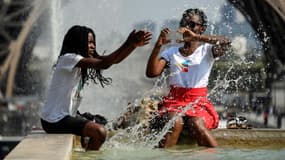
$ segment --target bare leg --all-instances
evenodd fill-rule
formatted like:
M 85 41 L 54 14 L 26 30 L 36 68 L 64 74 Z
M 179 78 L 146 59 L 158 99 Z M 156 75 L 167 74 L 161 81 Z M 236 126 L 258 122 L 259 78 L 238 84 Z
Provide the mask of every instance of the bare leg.
M 91 121 L 85 124 L 83 131 L 83 136 L 91 137 L 90 138 L 89 143 L 87 147 L 87 150 L 99 150 L 99 149 L 104 142 L 106 138 L 107 133 L 104 127 L 103 126 Z
M 202 146 L 213 147 L 217 147 L 218 145 L 217 141 L 216 140 L 213 136 L 205 126 L 204 120 L 203 119 L 198 117 L 193 117 L 195 118 L 190 118 L 187 123 L 188 124 L 190 129 L 193 128 L 194 128 L 195 132 L 195 134 L 197 137 L 197 141 L 198 145 Z
M 174 126 L 173 126 L 172 130 L 165 135 L 165 142 L 163 147 L 166 148 L 172 147 L 172 146 L 176 145 L 180 135 L 183 129 L 183 125 L 184 125 L 182 117 L 178 117 L 175 122 Z M 169 114 L 170 118 L 174 117 L 177 114 L 173 112 L 172 112 L 170 113 Z

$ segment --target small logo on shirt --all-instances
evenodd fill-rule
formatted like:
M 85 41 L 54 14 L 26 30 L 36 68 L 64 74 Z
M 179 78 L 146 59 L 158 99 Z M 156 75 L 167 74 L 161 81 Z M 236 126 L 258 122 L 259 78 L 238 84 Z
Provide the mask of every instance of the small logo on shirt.
M 177 61 L 176 60 L 176 65 L 180 70 L 180 71 L 184 72 L 188 72 L 189 70 L 190 61 L 188 60 L 186 60 L 181 63 Z

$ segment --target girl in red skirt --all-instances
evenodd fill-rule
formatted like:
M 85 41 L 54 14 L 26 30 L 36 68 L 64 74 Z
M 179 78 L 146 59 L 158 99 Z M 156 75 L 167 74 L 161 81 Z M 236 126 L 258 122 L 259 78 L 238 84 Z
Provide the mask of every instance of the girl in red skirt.
M 207 98 L 207 88 L 209 75 L 216 57 L 222 56 L 230 44 L 230 40 L 222 36 L 202 35 L 206 29 L 207 25 L 207 18 L 203 11 L 196 9 L 188 9 L 183 14 L 178 32 L 183 33 L 183 39 L 179 41 L 185 44 L 181 47 L 171 47 L 160 53 L 161 46 L 170 42 L 168 35 L 171 31 L 167 28 L 162 30 L 149 58 L 146 73 L 147 77 L 156 77 L 160 75 L 166 67 L 169 69 L 171 74 L 169 76 L 170 91 L 168 95 L 163 98 L 162 106 L 159 111 L 171 119 L 175 116 L 175 123 L 171 131 L 166 134 L 162 147 L 170 147 L 176 144 L 181 133 L 184 125 L 187 125 L 190 130 L 195 133 L 198 145 L 202 146 L 215 147 L 218 145 L 215 139 L 208 130 L 218 128 L 219 119 L 218 115 L 210 101 Z

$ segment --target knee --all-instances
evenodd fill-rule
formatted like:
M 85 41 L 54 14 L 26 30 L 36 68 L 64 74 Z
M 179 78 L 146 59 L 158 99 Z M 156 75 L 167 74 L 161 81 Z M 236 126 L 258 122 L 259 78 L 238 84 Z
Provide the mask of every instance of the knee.
M 101 126 L 97 128 L 97 134 L 99 138 L 102 142 L 104 142 L 107 136 L 107 130 L 102 126 Z
M 105 128 L 104 127 L 104 126 L 97 124 L 93 122 L 90 122 L 89 124 L 88 122 L 84 129 L 84 134 L 82 135 L 86 136 L 91 137 L 89 138 L 100 140 L 98 141 L 104 142 L 106 138 L 107 134 L 107 132 Z
M 201 118 L 194 118 L 192 121 L 194 126 L 197 130 L 201 132 L 205 130 L 206 130 L 205 124 L 203 119 Z
M 174 123 L 173 130 L 176 131 L 180 131 L 178 132 L 182 131 L 184 125 L 183 118 L 181 117 L 177 117 L 176 121 L 175 119 L 175 125 Z
M 180 115 L 179 118 L 178 116 L 175 122 L 176 124 L 180 125 L 184 125 L 183 119 Z

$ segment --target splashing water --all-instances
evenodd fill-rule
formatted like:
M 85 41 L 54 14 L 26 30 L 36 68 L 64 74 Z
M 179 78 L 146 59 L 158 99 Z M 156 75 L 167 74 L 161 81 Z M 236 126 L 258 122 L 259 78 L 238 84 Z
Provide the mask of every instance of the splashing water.
M 51 20 L 52 26 L 51 24 L 52 42 L 52 53 L 57 54 L 60 49 L 60 44 L 61 44 L 59 40 L 60 40 L 58 32 L 59 33 L 61 32 L 60 27 L 62 26 L 63 18 L 62 12 L 60 12 L 61 2 L 62 1 L 55 0 L 51 0 Z M 55 62 L 55 59 L 58 57 L 55 55 L 53 56 L 52 57 L 52 61 Z
M 226 108 L 231 107 L 225 101 L 225 95 L 234 95 L 236 96 L 255 89 L 255 85 L 260 85 L 262 89 L 264 84 L 262 77 L 266 76 L 266 70 L 263 66 L 263 55 L 260 54 L 262 46 L 256 45 L 252 48 L 248 48 L 245 44 L 249 44 L 244 35 L 233 35 L 236 28 L 231 21 L 222 21 L 211 22 L 207 29 L 209 34 L 224 34 L 218 28 L 226 30 L 228 36 L 233 39 L 233 49 L 223 57 L 222 57 L 214 64 L 209 82 L 210 91 L 208 95 L 213 102 L 222 104 Z M 150 132 L 143 122 L 138 121 L 132 126 L 114 131 L 113 135 L 104 143 L 103 148 L 136 148 L 139 146 L 146 146 L 152 148 L 156 147 L 159 141 L 163 139 L 165 134 L 171 129 L 178 115 L 169 120 L 160 132 Z M 108 102 L 116 104 L 120 105 L 121 99 L 125 99 L 136 96 L 122 112 L 127 112 L 127 108 L 132 107 L 139 106 L 147 99 L 154 101 L 161 101 L 162 96 L 168 93 L 168 77 L 177 73 L 170 73 L 164 72 L 162 76 L 155 81 L 153 87 L 142 93 L 137 96 L 135 92 L 136 88 L 131 91 L 122 88 L 116 89 L 117 83 L 110 87 L 111 92 L 105 91 L 109 89 L 105 87 L 103 93 L 111 97 L 116 97 Z M 97 8 L 90 11 L 85 5 L 83 8 L 78 7 L 82 10 L 86 8 L 86 12 L 93 15 L 94 20 L 98 24 L 87 24 L 96 29 L 98 37 L 97 42 L 101 45 L 100 37 L 101 31 L 105 33 L 111 31 L 103 27 L 112 27 L 116 24 L 120 25 L 125 24 L 120 22 L 114 22 L 108 21 L 107 26 L 103 20 L 108 18 L 102 18 L 102 8 L 110 11 L 105 15 L 117 15 L 119 20 L 128 17 L 120 12 L 120 2 L 118 1 L 113 8 L 112 4 L 105 0 L 96 2 Z M 54 53 L 58 53 L 58 42 L 60 29 L 69 27 L 64 26 L 63 19 L 59 8 L 61 4 L 56 0 L 52 1 L 53 14 L 52 19 L 54 34 Z M 124 63 L 119 67 L 124 68 L 117 72 L 118 68 L 107 73 L 111 73 L 112 77 L 118 78 L 114 80 L 124 83 L 119 86 L 127 86 L 125 81 L 132 83 L 138 81 L 137 79 L 133 80 L 136 75 L 128 76 L 136 71 L 130 72 L 125 68 L 135 68 L 129 67 L 127 63 Z M 104 51 L 107 47 L 109 51 L 120 43 L 121 43 L 122 35 L 116 32 L 111 34 L 109 39 L 104 36 L 104 41 L 109 43 L 103 43 Z M 129 58 L 136 63 L 141 63 L 146 64 L 142 60 L 147 59 L 147 54 L 134 53 L 139 56 Z M 72 19 L 77 19 L 77 23 L 87 23 L 85 17 L 91 21 L 90 16 L 79 16 L 77 15 Z M 185 2 L 183 7 L 170 9 L 182 12 L 184 9 L 192 7 Z M 107 129 L 113 132 L 113 122 L 117 120 L 114 117 L 107 125 Z M 223 15 L 228 20 L 233 17 L 232 12 L 228 13 L 223 13 Z M 103 96 L 102 91 L 93 95 L 94 91 L 88 95 L 92 95 L 91 101 L 93 101 L 95 95 Z M 120 92 L 128 91 L 130 95 L 114 94 L 116 90 Z M 81 107 L 87 106 L 88 110 L 95 108 L 92 103 Z M 191 108 L 191 103 L 181 112 L 182 116 L 186 110 Z M 107 106 L 103 97 L 103 102 L 95 106 Z M 214 6 L 207 6 L 204 10 L 207 12 Z M 250 37 L 256 38 L 256 34 L 250 31 Z M 212 9 L 217 12 L 221 8 L 216 6 Z M 267 36 L 264 32 L 265 41 L 269 40 Z M 214 14 L 210 17 L 218 17 L 219 14 Z M 153 23 L 148 21 L 147 26 L 151 26 Z M 117 77 L 125 77 L 130 79 L 120 79 Z M 134 86 L 137 85 L 143 88 L 144 86 L 134 83 Z M 146 52 L 146 50 L 140 50 L 137 52 Z M 237 67 L 241 69 L 237 73 Z M 138 64 L 138 67 L 142 67 L 143 65 Z M 72 8 L 71 5 L 65 8 Z M 178 16 L 171 16 L 177 19 Z M 75 9 L 73 13 L 78 13 Z M 129 17 L 134 16 L 130 13 Z M 256 71 L 253 75 L 252 70 Z M 247 72 L 241 72 L 247 69 Z M 101 100 L 97 98 L 97 102 Z M 80 3 L 76 2 L 78 6 Z M 87 99 L 85 102 L 90 101 Z M 110 110 L 107 105 L 108 110 Z
M 249 70 L 256 62 L 248 60 L 246 57 L 240 55 L 237 57 L 232 58 L 233 53 L 234 55 L 237 51 L 234 47 L 228 51 L 228 53 L 222 58 L 226 59 L 225 64 L 227 68 L 224 72 L 218 70 L 218 73 L 213 81 L 214 85 L 208 94 L 209 97 L 214 97 L 214 101 L 223 101 L 223 97 L 226 93 L 230 93 L 238 95 L 240 90 L 248 90 L 250 86 L 257 81 L 258 81 L 258 77 L 255 77 L 255 75 L 248 74 L 242 75 L 236 75 L 236 66 L 244 66 Z M 115 131 L 116 133 L 103 145 L 106 147 L 122 148 L 122 146 L 127 147 L 133 146 L 132 147 L 142 146 L 153 148 L 157 147 L 160 141 L 164 139 L 165 134 L 170 132 L 177 118 L 184 115 L 184 113 L 192 107 L 200 99 L 198 99 L 192 104 L 190 104 L 183 108 L 182 112 L 178 114 L 168 121 L 165 125 L 160 131 L 156 132 L 149 131 L 149 130 L 142 121 L 138 121 L 139 123 L 122 130 Z M 135 99 L 136 100 L 127 107 L 140 106 L 145 99 L 155 100 L 162 101 L 162 96 L 168 93 L 167 81 L 169 76 L 175 75 L 177 73 L 171 73 L 163 72 L 160 78 L 155 81 L 153 88 L 147 91 L 140 97 Z M 265 72 L 262 68 L 261 74 L 265 74 Z M 109 124 L 109 130 L 112 130 L 112 126 Z M 248 84 L 242 84 L 246 82 Z M 155 114 L 152 118 L 150 119 L 154 118 Z

